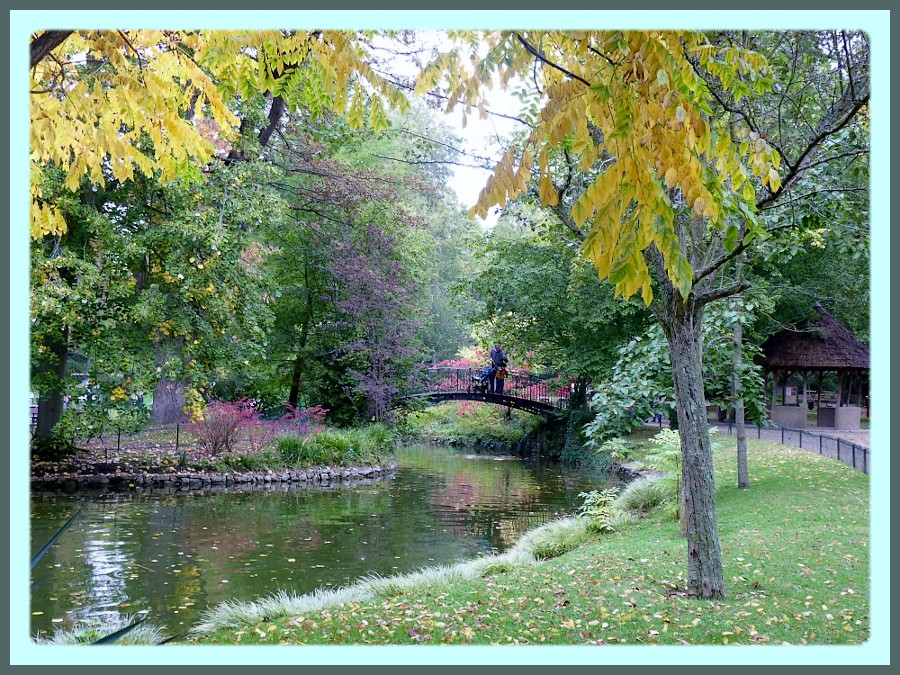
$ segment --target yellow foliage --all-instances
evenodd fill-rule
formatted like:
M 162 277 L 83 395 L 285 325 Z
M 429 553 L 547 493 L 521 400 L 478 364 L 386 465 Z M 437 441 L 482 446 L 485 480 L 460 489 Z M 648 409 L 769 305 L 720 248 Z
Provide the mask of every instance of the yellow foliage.
M 464 106 L 476 104 L 479 95 L 470 84 L 478 78 L 485 84 L 495 72 L 505 81 L 514 73 L 531 79 L 535 65 L 534 55 L 517 40 L 520 35 L 547 60 L 537 62 L 545 99 L 534 130 L 519 148 L 511 148 L 495 168 L 472 212 L 483 216 L 491 206 L 505 204 L 527 190 L 522 167 L 511 161 L 517 151 L 538 158 L 538 194 L 545 207 L 559 204 L 550 176 L 548 150 L 564 147 L 585 171 L 598 170 L 593 182 L 571 206 L 570 216 L 579 227 L 589 227 L 583 253 L 594 263 L 601 277 L 613 279 L 617 293 L 627 296 L 640 292 L 645 302 L 651 302 L 650 276 L 641 251 L 653 243 L 662 252 L 669 277 L 682 293 L 690 292 L 693 270 L 681 250 L 674 229 L 675 209 L 666 190 L 680 192 L 695 217 L 703 218 L 710 227 L 724 227 L 720 206 L 727 194 L 751 202 L 756 195 L 747 170 L 775 191 L 780 184 L 776 166 L 780 159 L 763 137 L 732 137 L 733 130 L 707 116 L 712 96 L 690 62 L 693 58 L 719 78 L 727 90 L 736 82 L 738 69 L 762 72 L 767 68 L 764 57 L 736 47 L 721 48 L 709 43 L 704 33 L 687 31 L 580 31 L 576 33 L 554 30 L 490 33 L 483 41 L 489 45 L 505 44 L 504 58 L 488 63 L 476 61 L 476 76 L 466 72 L 464 60 L 446 54 L 435 62 L 442 72 L 427 68 L 419 78 L 420 88 L 442 81 L 451 83 L 452 98 L 459 97 Z
M 341 112 L 351 106 L 351 123 L 362 124 L 362 106 L 369 96 L 357 81 L 350 103 L 345 94 L 352 78 L 359 74 L 374 92 L 369 120 L 377 131 L 387 125 L 384 104 L 403 109 L 409 104 L 399 90 L 369 68 L 352 32 L 336 31 L 180 31 L 136 30 L 128 31 L 76 31 L 31 70 L 31 155 L 35 185 L 41 185 L 43 166 L 56 165 L 66 172 L 65 188 L 74 192 L 85 178 L 102 186 L 110 176 L 119 181 L 131 180 L 136 172 L 168 181 L 181 174 L 188 165 L 202 166 L 213 158 L 217 149 L 195 122 L 209 120 L 216 123 L 219 140 L 229 144 L 236 136 L 240 122 L 228 107 L 235 96 L 249 98 L 267 90 L 276 91 L 290 103 L 296 103 L 304 82 L 313 79 L 325 94 L 314 104 Z M 41 195 L 32 188 L 32 237 L 65 233 L 65 221 L 51 208 L 39 202 Z M 148 137 L 154 145 L 151 152 L 140 141 Z M 76 68 L 90 58 L 90 69 Z M 313 115 L 320 111 L 306 101 Z

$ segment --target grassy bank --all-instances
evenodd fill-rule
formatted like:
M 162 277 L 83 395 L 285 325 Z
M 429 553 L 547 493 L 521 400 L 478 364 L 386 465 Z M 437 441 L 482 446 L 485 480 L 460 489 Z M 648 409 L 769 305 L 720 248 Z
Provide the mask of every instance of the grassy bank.
M 242 430 L 226 448 L 211 453 L 196 435 L 185 429 L 157 428 L 126 436 L 94 439 L 70 457 L 54 461 L 42 461 L 33 457 L 31 465 L 32 475 L 89 475 L 101 473 L 127 472 L 167 473 L 176 471 L 210 473 L 294 470 L 328 466 L 345 467 L 386 464 L 392 457 L 398 441 L 397 433 L 380 423 L 351 428 L 328 428 L 320 426 L 301 431 L 279 428 L 273 423 L 262 423 Z
M 734 449 L 729 442 L 715 452 L 719 524 L 728 595 L 724 601 L 705 601 L 685 597 L 686 546 L 671 515 L 660 509 L 606 534 L 593 534 L 578 519 L 554 522 L 528 534 L 508 553 L 392 579 L 370 578 L 348 588 L 296 597 L 284 593 L 257 602 L 224 605 L 208 613 L 206 633 L 188 640 L 200 644 L 512 644 L 860 644 L 867 639 L 869 627 L 868 477 L 835 461 L 770 442 L 750 440 L 751 491 L 737 491 Z M 539 557 L 562 553 L 546 561 Z

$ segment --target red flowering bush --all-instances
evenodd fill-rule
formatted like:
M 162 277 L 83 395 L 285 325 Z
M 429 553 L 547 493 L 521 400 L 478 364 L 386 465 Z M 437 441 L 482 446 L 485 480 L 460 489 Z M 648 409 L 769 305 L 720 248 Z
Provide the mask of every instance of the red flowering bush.
M 456 412 L 457 416 L 461 417 L 472 413 L 476 411 L 482 404 L 481 402 L 473 401 L 467 401 L 460 405 Z
M 214 457 L 226 452 L 231 452 L 236 446 L 244 429 L 261 423 L 256 406 L 246 399 L 240 399 L 234 402 L 226 402 L 214 401 L 209 404 L 202 420 L 188 424 L 188 429 L 195 439 L 201 451 L 210 457 Z

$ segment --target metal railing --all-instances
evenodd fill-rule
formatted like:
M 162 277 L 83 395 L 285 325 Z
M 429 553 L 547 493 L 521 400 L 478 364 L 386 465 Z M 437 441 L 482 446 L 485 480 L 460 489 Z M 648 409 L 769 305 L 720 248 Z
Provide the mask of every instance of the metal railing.
M 486 387 L 486 382 L 475 377 L 482 372 L 483 368 L 445 367 L 424 369 L 415 385 L 403 393 L 404 397 L 429 394 L 481 394 L 490 393 Z M 505 379 L 502 395 L 552 406 L 559 409 L 568 409 L 571 391 L 568 379 L 563 376 L 541 377 L 528 373 L 510 372 Z
M 757 427 L 753 425 L 747 425 L 747 436 L 761 439 L 774 441 L 799 448 L 838 460 L 864 473 L 869 475 L 869 449 L 838 437 L 834 437 L 813 432 L 783 427 Z M 716 429 L 735 436 L 736 430 L 733 423 L 726 424 L 715 424 Z

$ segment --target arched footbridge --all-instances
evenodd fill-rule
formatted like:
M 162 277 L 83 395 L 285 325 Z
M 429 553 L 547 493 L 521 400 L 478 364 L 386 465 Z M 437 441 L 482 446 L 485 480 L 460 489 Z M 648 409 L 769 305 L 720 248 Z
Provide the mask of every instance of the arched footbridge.
M 475 378 L 483 370 L 479 368 L 437 367 L 424 370 L 416 383 L 411 389 L 400 394 L 396 400 L 411 399 L 424 399 L 435 402 L 454 400 L 466 400 L 486 402 L 547 417 L 566 411 L 570 408 L 570 386 L 568 378 L 563 376 L 541 377 L 532 374 L 511 372 L 505 380 L 503 394 L 489 393 L 485 383 Z

